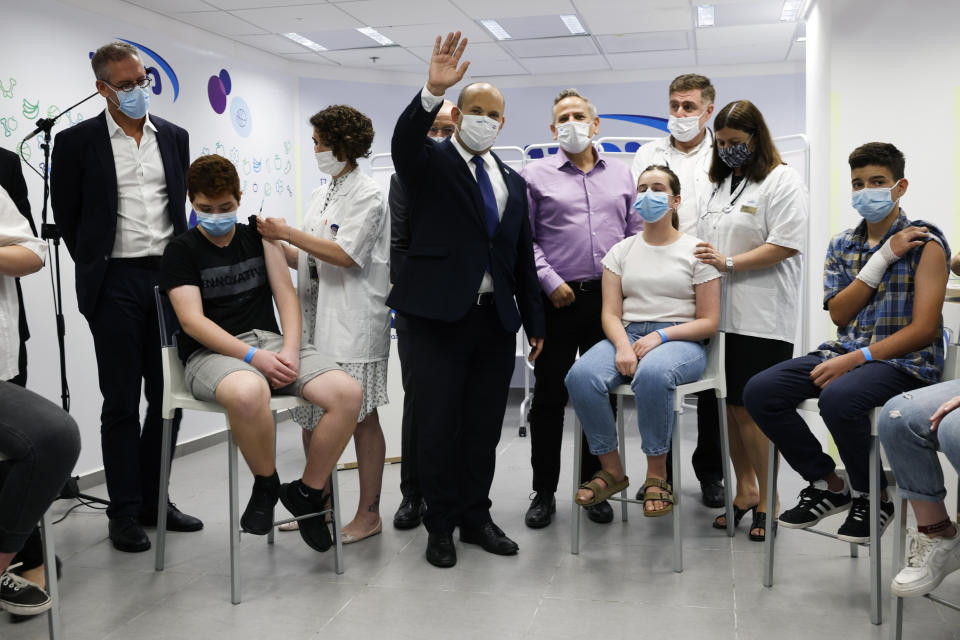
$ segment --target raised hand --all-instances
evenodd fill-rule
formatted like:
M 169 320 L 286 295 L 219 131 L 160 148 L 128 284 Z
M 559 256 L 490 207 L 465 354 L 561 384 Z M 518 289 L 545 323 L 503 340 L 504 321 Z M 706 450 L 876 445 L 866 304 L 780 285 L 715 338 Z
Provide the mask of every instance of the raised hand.
M 441 44 L 441 36 L 437 36 L 431 58 L 427 86 L 428 91 L 435 96 L 442 96 L 448 88 L 460 82 L 471 62 L 467 61 L 458 67 L 459 62 L 468 41 L 467 37 L 460 40 L 462 33 L 458 31 L 454 33 L 448 33 L 446 38 Z

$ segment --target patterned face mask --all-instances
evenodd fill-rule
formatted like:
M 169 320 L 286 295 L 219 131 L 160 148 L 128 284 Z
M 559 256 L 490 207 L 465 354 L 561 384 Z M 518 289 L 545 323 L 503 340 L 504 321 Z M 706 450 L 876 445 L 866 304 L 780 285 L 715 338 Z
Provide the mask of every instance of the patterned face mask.
M 721 160 L 729 167 L 734 168 L 738 168 L 748 164 L 752 157 L 752 152 L 748 148 L 749 138 L 748 141 L 734 145 L 729 145 L 725 147 L 718 147 L 718 154 Z

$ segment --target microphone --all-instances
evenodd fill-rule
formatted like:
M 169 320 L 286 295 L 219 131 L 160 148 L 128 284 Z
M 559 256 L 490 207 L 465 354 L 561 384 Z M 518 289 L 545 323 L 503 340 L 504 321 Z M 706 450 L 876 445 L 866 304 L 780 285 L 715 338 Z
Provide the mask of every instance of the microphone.
M 22 144 L 28 141 L 34 137 L 50 129 L 54 123 L 53 119 L 44 118 L 37 121 L 37 126 L 34 131 L 24 138 L 21 143 Z

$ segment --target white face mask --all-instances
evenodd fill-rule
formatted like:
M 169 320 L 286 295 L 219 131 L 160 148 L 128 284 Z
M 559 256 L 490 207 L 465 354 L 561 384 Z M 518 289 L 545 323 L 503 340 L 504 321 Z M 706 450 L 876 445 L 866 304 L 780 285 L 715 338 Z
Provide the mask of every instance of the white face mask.
M 556 126 L 559 145 L 563 150 L 569 153 L 579 153 L 585 150 L 590 144 L 592 136 L 590 132 L 591 124 L 587 122 L 567 122 Z
M 483 152 L 492 147 L 499 133 L 500 123 L 486 116 L 472 115 L 463 115 L 459 128 L 460 138 L 464 145 L 472 151 L 479 153 Z
M 329 150 L 315 153 L 318 167 L 321 172 L 328 174 L 332 176 L 336 176 L 343 171 L 347 164 L 345 161 L 337 160 L 332 151 Z
M 668 129 L 671 135 L 677 140 L 681 142 L 688 142 L 692 140 L 699 134 L 701 130 L 699 121 L 700 115 L 678 118 L 670 114 L 668 121 Z

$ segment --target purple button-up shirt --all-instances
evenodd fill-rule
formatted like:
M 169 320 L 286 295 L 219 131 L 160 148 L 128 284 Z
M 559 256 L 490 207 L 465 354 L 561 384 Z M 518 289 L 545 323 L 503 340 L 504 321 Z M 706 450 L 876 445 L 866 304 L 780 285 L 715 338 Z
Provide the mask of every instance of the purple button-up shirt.
M 614 244 L 642 230 L 642 219 L 632 206 L 637 194 L 628 164 L 598 158 L 594 167 L 585 175 L 560 149 L 556 154 L 527 164 L 520 173 L 526 180 L 535 259 L 539 280 L 544 291 L 548 296 L 563 282 L 600 279 L 602 272 L 601 260 Z

